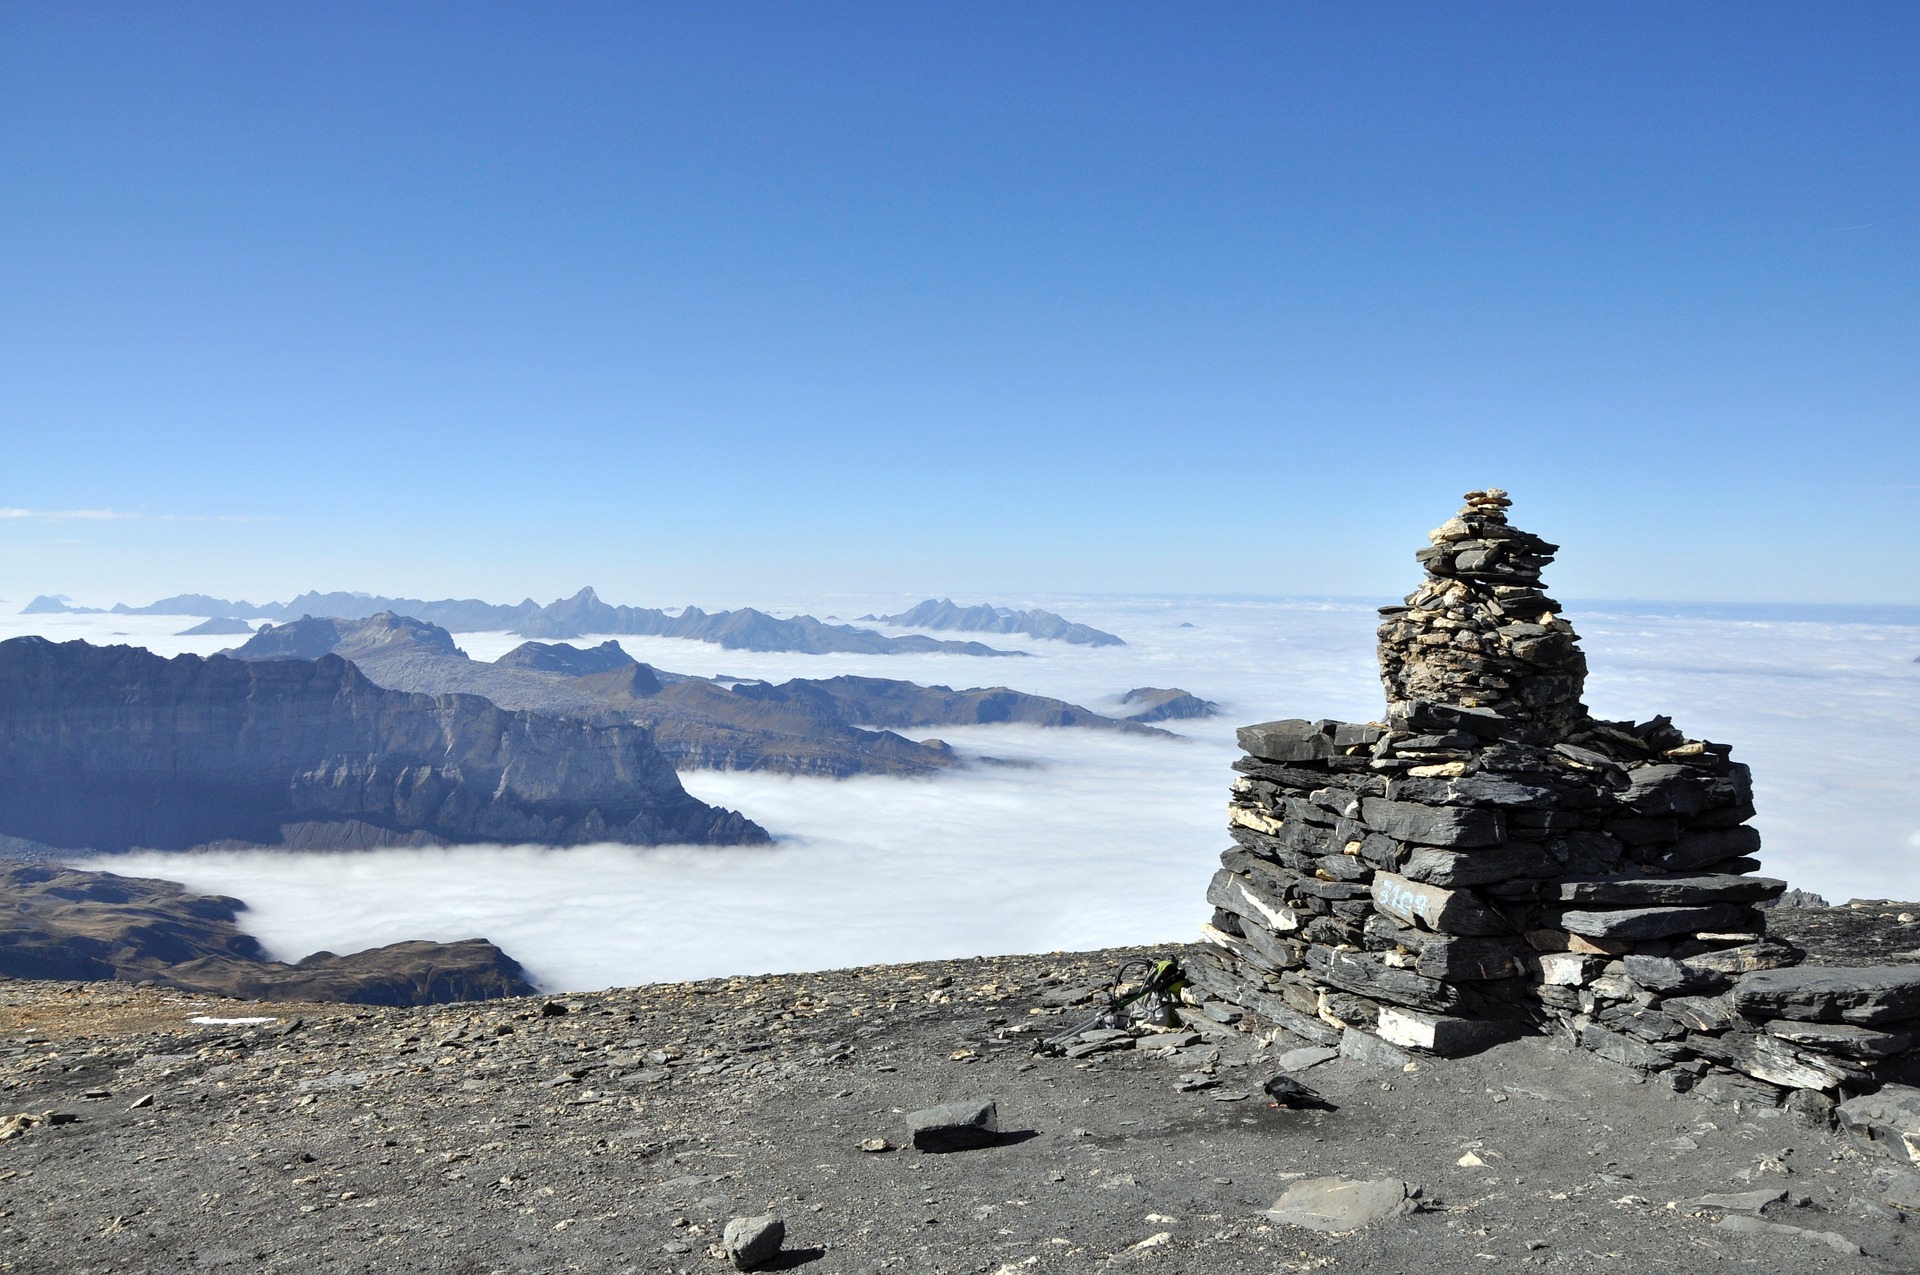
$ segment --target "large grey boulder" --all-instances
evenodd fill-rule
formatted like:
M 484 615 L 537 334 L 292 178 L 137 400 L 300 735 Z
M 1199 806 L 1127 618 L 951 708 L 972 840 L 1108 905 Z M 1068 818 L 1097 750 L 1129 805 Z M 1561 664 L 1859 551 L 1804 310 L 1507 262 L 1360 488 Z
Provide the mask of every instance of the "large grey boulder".
M 773 1214 L 732 1218 L 723 1231 L 723 1244 L 728 1257 L 737 1270 L 748 1271 L 764 1265 L 777 1255 L 785 1237 L 785 1223 Z
M 921 1151 L 940 1152 L 966 1149 L 990 1145 L 998 1140 L 999 1129 L 996 1103 L 992 1100 L 948 1103 L 910 1113 L 907 1119 L 913 1145 Z

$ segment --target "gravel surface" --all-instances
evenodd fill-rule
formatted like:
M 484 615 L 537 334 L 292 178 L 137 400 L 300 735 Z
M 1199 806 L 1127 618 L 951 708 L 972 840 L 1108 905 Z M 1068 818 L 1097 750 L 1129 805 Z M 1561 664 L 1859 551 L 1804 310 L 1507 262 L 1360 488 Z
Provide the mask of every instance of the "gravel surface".
M 1712 1105 L 1539 1038 L 1406 1072 L 1335 1057 L 1300 1074 L 1334 1109 L 1272 1108 L 1261 1088 L 1297 1040 L 1168 1032 L 1086 1057 L 1033 1057 L 1032 1043 L 1089 1012 L 1080 998 L 1131 950 L 983 959 L 638 988 L 580 996 L 401 1009 L 220 1002 L 121 984 L 0 983 L 0 1114 L 38 1117 L 0 1147 L 0 1269 L 15 1271 L 717 1272 L 728 1269 L 718 1247 L 729 1219 L 770 1213 L 786 1222 L 785 1248 L 771 1269 L 1007 1274 L 1123 1267 L 1159 1271 L 1485 1271 L 1509 1266 L 1574 1271 L 1896 1271 L 1920 1268 L 1903 1209 L 1920 1209 L 1920 1175 L 1772 1110 Z M 1409 1183 L 1418 1207 L 1347 1234 L 1278 1223 L 1264 1214 L 1290 1186 L 1331 1175 Z M 993 1098 L 1001 1132 L 995 1145 L 943 1155 L 908 1150 L 907 1113 L 944 1102 Z M 267 1024 L 190 1022 L 266 1015 Z
M 1831 966 L 1898 965 L 1920 962 L 1920 903 L 1889 901 L 1858 901 L 1834 907 L 1779 907 L 1767 913 L 1767 933 L 1787 941 L 1806 952 L 1808 963 Z

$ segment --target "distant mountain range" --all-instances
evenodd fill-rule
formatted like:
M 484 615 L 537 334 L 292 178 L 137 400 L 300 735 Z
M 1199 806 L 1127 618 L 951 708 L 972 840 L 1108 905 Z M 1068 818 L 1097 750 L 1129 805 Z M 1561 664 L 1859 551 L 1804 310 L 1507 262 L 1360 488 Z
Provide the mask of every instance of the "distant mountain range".
M 1124 645 L 1124 640 L 1115 635 L 1067 620 L 1062 616 L 1043 610 L 1014 610 L 983 604 L 961 608 L 949 599 L 928 599 L 908 611 L 892 616 L 866 615 L 860 620 L 941 631 L 985 632 L 1008 634 L 1025 634 L 1036 638 L 1096 646 Z
M 414 618 L 386 613 L 357 620 L 309 618 L 264 628 L 230 654 L 244 660 L 309 659 L 331 653 L 349 660 L 380 686 L 435 695 L 457 693 L 482 696 L 503 708 L 648 727 L 659 750 L 678 767 L 765 770 L 840 776 L 862 773 L 926 774 L 958 764 L 954 753 L 938 740 L 915 740 L 897 732 L 954 725 L 1011 722 L 1167 736 L 1159 728 L 1109 718 L 1063 701 L 998 687 L 961 690 L 881 678 L 794 679 L 778 685 L 753 680 L 701 678 L 660 670 L 638 662 L 612 642 L 586 650 L 562 644 L 526 642 L 490 664 L 469 659 L 446 629 Z
M 770 652 L 891 654 L 935 652 L 976 656 L 1025 656 L 971 641 L 944 641 L 913 635 L 890 637 L 851 625 L 827 624 L 807 614 L 783 620 L 753 608 L 708 613 L 690 606 L 673 616 L 664 610 L 611 605 L 601 601 L 590 587 L 542 607 L 529 598 L 515 605 L 497 605 L 474 599 L 429 601 L 340 592 L 303 594 L 286 603 L 255 604 L 194 594 L 175 595 L 138 608 L 116 603 L 110 613 L 202 616 L 218 619 L 292 619 L 307 616 L 357 620 L 385 612 L 413 617 L 453 631 L 504 631 L 531 638 L 560 639 L 596 634 L 675 637 L 712 643 L 730 649 Z M 99 609 L 73 607 L 64 598 L 43 595 L 30 602 L 21 614 L 100 614 Z
M 101 614 L 106 613 L 100 608 L 79 607 L 71 605 L 63 595 L 40 595 L 31 600 L 19 613 L 28 615 L 39 614 Z M 199 612 L 180 612 L 176 614 L 199 614 Z

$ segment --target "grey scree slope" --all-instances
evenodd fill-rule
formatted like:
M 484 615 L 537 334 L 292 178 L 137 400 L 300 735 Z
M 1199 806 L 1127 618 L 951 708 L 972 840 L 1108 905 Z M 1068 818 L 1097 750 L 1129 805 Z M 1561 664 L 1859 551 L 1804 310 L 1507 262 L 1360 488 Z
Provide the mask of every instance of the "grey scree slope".
M 404 1009 L 222 1002 L 127 984 L 0 983 L 0 1110 L 62 1115 L 0 1143 L 0 1261 L 24 1275 L 131 1272 L 716 1275 L 729 1267 L 709 1254 L 732 1218 L 771 1214 L 785 1221 L 783 1252 L 769 1267 L 822 1275 L 1086 1275 L 1111 1268 L 1176 1275 L 1299 1272 L 1442 1275 L 1517 1269 L 1602 1275 L 1915 1271 L 1920 1253 L 1904 1212 L 1920 1206 L 1920 1175 L 1762 1105 L 1710 1106 L 1543 1035 L 1406 1072 L 1335 1056 L 1306 1077 L 1336 1110 L 1270 1108 L 1260 1091 L 1284 1052 L 1229 1027 L 1144 1034 L 1084 1058 L 1031 1056 L 1030 1044 L 1084 1017 L 1092 988 L 1135 951 L 993 958 L 660 986 L 563 997 L 564 1015 L 528 999 Z M 995 1099 L 999 1144 L 939 1155 L 909 1149 L 909 1114 L 933 1104 Z M 1354 1231 L 1350 1203 L 1298 1184 L 1335 1176 L 1418 1187 L 1417 1207 Z M 1293 1211 L 1342 1209 L 1330 1233 L 1269 1215 L 1283 1198 Z M 1198 1070 L 1212 1086 L 1176 1093 L 1176 1078 Z M 267 1014 L 271 1024 L 194 1023 Z
M 1388 702 L 1383 723 L 1285 720 L 1242 728 L 1228 815 L 1233 843 L 1206 896 L 1215 909 L 1189 973 L 1200 990 L 1309 1042 L 1365 1057 L 1401 1049 L 1460 1055 L 1509 1035 L 1542 1030 L 1677 1089 L 1830 1119 L 1837 1102 L 1919 1074 L 1920 966 L 1805 967 L 1800 949 L 1767 935 L 1763 904 L 1785 885 L 1759 875 L 1749 772 L 1724 745 L 1689 739 L 1662 716 L 1640 723 L 1596 721 L 1581 702 L 1586 665 L 1574 632 L 1541 588 L 1541 571 L 1558 548 L 1509 524 L 1504 492 L 1475 492 L 1417 555 L 1427 577 L 1402 606 L 1382 608 L 1378 654 Z M 1871 1105 L 1885 1131 L 1889 1098 Z

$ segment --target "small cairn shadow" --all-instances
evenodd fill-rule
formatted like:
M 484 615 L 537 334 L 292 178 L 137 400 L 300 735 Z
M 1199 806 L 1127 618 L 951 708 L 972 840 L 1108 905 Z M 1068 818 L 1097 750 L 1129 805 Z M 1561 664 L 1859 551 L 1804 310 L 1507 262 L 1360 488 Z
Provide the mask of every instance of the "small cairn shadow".
M 776 1271 L 796 1269 L 824 1257 L 828 1250 L 814 1246 L 814 1248 L 783 1249 L 771 1260 L 754 1268 L 757 1271 Z
M 1523 1022 L 1517 1021 L 1504 1022 L 1490 1021 L 1484 1025 L 1482 1032 L 1471 1045 L 1451 1050 L 1447 1056 L 1457 1058 L 1474 1057 L 1498 1047 L 1526 1037 L 1542 1034 Z

